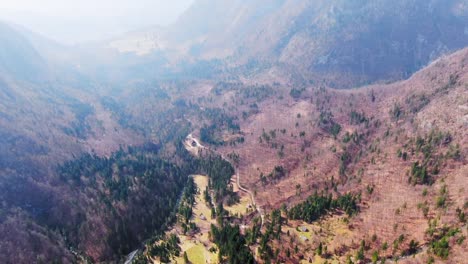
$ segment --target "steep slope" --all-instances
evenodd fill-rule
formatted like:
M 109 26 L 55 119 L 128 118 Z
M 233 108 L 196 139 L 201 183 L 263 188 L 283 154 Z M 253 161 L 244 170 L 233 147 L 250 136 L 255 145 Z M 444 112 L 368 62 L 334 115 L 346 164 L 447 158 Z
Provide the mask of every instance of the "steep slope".
M 324 220 L 319 224 L 321 232 L 316 229 L 316 236 L 309 244 L 296 239 L 303 256 L 312 258 L 320 242 L 328 246 L 329 258 L 344 262 L 347 255 L 355 255 L 362 239 L 366 245 L 366 258 L 370 259 L 374 249 L 383 258 L 392 258 L 403 255 L 411 239 L 423 246 L 418 251 L 416 263 L 424 262 L 434 254 L 430 245 L 435 238 L 427 233 L 432 228 L 459 228 L 462 236 L 466 236 L 466 224 L 457 210 L 467 213 L 465 185 L 467 181 L 467 134 L 468 75 L 466 70 L 468 59 L 468 50 L 464 49 L 446 58 L 440 59 L 407 80 L 389 85 L 377 85 L 352 91 L 340 91 L 311 86 L 306 88 L 300 96 L 291 97 L 286 89 L 258 103 L 254 111 L 248 111 L 250 102 L 246 98 L 238 97 L 234 100 L 222 95 L 212 100 L 236 113 L 244 141 L 237 144 L 226 144 L 219 150 L 226 155 L 236 153 L 243 184 L 256 191 L 256 202 L 268 211 L 280 208 L 283 203 L 289 209 L 315 192 L 329 191 L 338 196 L 349 192 L 361 194 L 361 212 L 337 229 L 329 227 L 337 225 L 336 219 Z M 450 243 L 449 262 L 460 263 L 466 258 L 466 243 L 457 244 L 453 238 Z M 386 242 L 398 241 L 400 236 L 405 238 L 400 245 L 394 245 L 393 251 L 379 248 Z M 421 179 L 417 168 L 427 171 Z M 281 244 L 276 246 L 282 251 L 287 251 Z M 244 101 L 246 105 L 235 105 L 239 101 Z M 401 263 L 415 263 L 408 259 Z M 225 131 L 225 139 L 231 138 Z
M 294 1 L 227 1 L 199 0 L 177 22 L 169 28 L 134 33 L 103 47 L 83 47 L 74 52 L 27 32 L 19 33 L 8 25 L 0 24 L 0 126 L 0 235 L 0 258 L 8 263 L 93 261 L 111 262 L 135 249 L 146 239 L 151 243 L 175 217 L 174 209 L 188 175 L 197 172 L 232 172 L 222 159 L 200 164 L 185 151 L 181 142 L 191 132 L 217 153 L 232 161 L 242 185 L 251 190 L 256 202 L 266 214 L 257 232 L 264 235 L 271 233 L 274 211 L 284 206 L 278 217 L 291 220 L 276 235 L 276 239 L 250 237 L 247 247 L 242 241 L 258 226 L 257 211 L 248 206 L 230 215 L 220 215 L 220 222 L 242 224 L 246 234 L 238 230 L 243 251 L 262 252 L 254 256 L 260 262 L 271 260 L 298 263 L 302 258 L 333 259 L 341 263 L 352 254 L 370 260 L 374 250 L 382 259 L 413 255 L 419 263 L 434 256 L 443 261 L 433 248 L 448 245 L 448 261 L 461 262 L 466 258 L 466 222 L 461 216 L 467 213 L 466 177 L 468 50 L 463 50 L 433 63 L 407 80 L 385 85 L 377 84 L 357 90 L 333 90 L 365 84 L 405 78 L 439 56 L 467 45 L 467 5 L 465 0 Z M 320 218 L 321 222 L 305 223 L 298 213 L 287 212 L 315 192 L 341 197 L 349 193 L 358 197 L 359 213 L 347 215 L 337 209 Z M 227 194 L 216 201 L 229 204 L 236 201 L 233 184 L 224 182 L 230 174 L 215 184 Z M 301 225 L 311 224 L 315 233 L 308 243 L 295 233 Z M 314 254 L 325 244 L 324 252 Z
M 277 12 L 282 6 L 285 1 L 281 0 L 270 1 L 266 3 L 263 1 L 238 1 L 240 0 L 226 2 L 220 1 L 203 0 L 195 2 L 185 13 L 180 16 L 180 19 L 166 30 L 166 36 L 172 43 L 185 43 L 188 54 L 196 58 L 200 57 L 205 59 L 230 57 L 239 48 L 239 44 L 251 33 L 251 28 L 257 25 L 266 18 L 270 16 L 272 12 Z
M 58 66 L 44 59 L 28 40 L 9 26 L 1 23 L 3 41 L 1 48 L 3 56 L 1 60 L 2 68 L 1 77 L 1 104 L 2 113 L 0 121 L 2 125 L 2 131 L 5 135 L 12 134 L 19 138 L 23 136 L 34 145 L 38 145 L 37 149 L 33 146 L 29 151 L 42 148 L 48 155 L 53 152 L 52 158 L 62 160 L 73 153 L 78 154 L 81 150 L 94 149 L 101 154 L 110 152 L 104 148 L 100 148 L 97 142 L 103 137 L 103 133 L 113 133 L 109 131 L 113 120 L 104 119 L 112 113 L 105 113 L 98 100 L 94 98 L 95 84 L 87 79 L 72 72 L 68 75 L 56 75 L 60 70 L 48 68 Z M 5 156 L 14 156 L 15 147 L 5 147 Z M 78 143 L 70 139 L 78 139 L 82 141 Z M 96 123 L 100 123 L 99 129 Z M 22 149 L 17 153 L 23 153 Z
M 87 201 L 71 193 L 66 185 L 58 181 L 56 170 L 59 164 L 85 153 L 96 153 L 100 155 L 108 155 L 120 147 L 141 142 L 141 138 L 136 132 L 123 127 L 112 117 L 112 113 L 103 107 L 93 92 L 94 84 L 72 72 L 67 75 L 55 75 L 66 70 L 53 69 L 56 65 L 43 57 L 23 35 L 8 25 L 0 24 L 1 33 L 0 54 L 0 198 L 0 228 L 3 237 L 0 254 L 3 261 L 24 263 L 36 259 L 56 260 L 60 262 L 71 262 L 75 257 L 71 254 L 67 239 L 55 229 L 60 225 L 68 227 L 77 223 L 76 205 Z M 54 212 L 58 207 L 62 209 L 61 213 Z M 23 253 L 18 254 L 20 247 Z
M 278 68 L 285 72 L 298 74 L 308 82 L 322 83 L 337 88 L 347 88 L 368 83 L 399 80 L 407 77 L 441 55 L 465 47 L 468 43 L 468 9 L 466 1 L 462 0 L 437 1 L 391 0 L 367 1 L 356 0 L 350 1 L 336 0 L 330 1 L 320 0 L 308 1 L 288 0 L 268 1 L 225 1 L 201 0 L 196 2 L 172 26 L 154 31 L 154 38 L 143 33 L 139 36 L 128 37 L 133 41 L 120 41 L 126 44 L 125 52 L 134 51 L 143 55 L 152 51 L 163 52 L 171 63 L 197 61 L 223 60 L 223 68 L 236 68 L 240 66 L 247 71 L 253 72 L 259 69 Z
M 158 88 L 150 87 L 125 91 L 135 97 L 130 100 L 140 102 L 138 106 L 130 107 L 136 119 L 157 127 L 161 102 L 154 104 L 156 94 L 165 90 L 167 97 L 186 110 L 184 115 L 195 130 L 193 136 L 201 139 L 204 147 L 213 150 L 232 162 L 236 170 L 230 184 L 235 185 L 237 180 L 255 196 L 255 203 L 264 213 L 264 225 L 258 212 L 253 209 L 248 193 L 236 190 L 241 202 L 232 208 L 228 199 L 223 200 L 226 213 L 224 221 L 216 218 L 218 223 L 240 226 L 245 242 L 259 263 L 275 262 L 296 263 L 303 261 L 345 263 L 349 258 L 356 263 L 396 259 L 402 263 L 425 263 L 433 260 L 437 263 L 462 263 L 467 256 L 466 230 L 467 198 L 465 188 L 467 180 L 467 154 L 468 52 L 467 48 L 439 59 L 406 80 L 384 85 L 374 85 L 352 90 L 337 90 L 318 85 L 308 85 L 300 89 L 287 77 L 276 74 L 271 78 L 255 76 L 242 79 L 160 83 Z M 336 200 L 340 197 L 358 197 L 357 211 L 348 215 L 348 210 L 336 209 L 327 211 L 323 215 L 305 206 L 297 207 L 315 193 L 332 195 Z M 183 228 L 177 225 L 167 234 L 177 234 L 181 240 L 181 248 L 192 258 L 196 257 L 190 248 L 208 250 L 217 240 L 204 237 L 207 221 L 197 215 L 190 219 L 204 227 L 201 232 L 190 231 L 186 234 Z M 146 263 L 158 254 L 158 241 L 151 240 L 137 263 Z M 278 213 L 282 222 L 277 228 Z M 307 219 L 301 215 L 314 216 Z
M 467 7 L 465 1 L 382 1 L 310 1 L 306 4 L 298 5 L 297 1 L 289 1 L 257 29 L 255 34 L 247 37 L 243 47 L 254 52 L 246 54 L 253 56 L 257 53 L 263 54 L 267 57 L 276 56 L 279 62 L 294 65 L 307 75 L 308 72 L 316 72 L 331 76 L 344 75 L 357 83 L 372 82 L 379 80 L 392 80 L 405 78 L 442 54 L 466 46 L 468 39 L 466 32 L 468 24 Z M 291 14 L 288 18 L 285 14 Z M 334 85 L 339 87 L 340 83 Z
M 46 63 L 43 59 L 24 37 L 16 32 L 8 25 L 0 22 L 0 35 L 2 44 L 2 48 L 0 51 L 0 73 L 7 75 L 12 75 L 18 79 L 33 80 L 37 80 L 42 74 L 46 73 Z

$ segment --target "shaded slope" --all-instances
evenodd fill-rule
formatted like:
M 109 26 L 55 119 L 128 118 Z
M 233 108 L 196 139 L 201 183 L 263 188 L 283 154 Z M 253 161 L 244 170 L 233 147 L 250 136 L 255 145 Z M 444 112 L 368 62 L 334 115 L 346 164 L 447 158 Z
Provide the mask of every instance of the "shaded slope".
M 199 60 L 228 59 L 224 62 L 228 67 L 247 66 L 246 71 L 252 71 L 261 68 L 281 67 L 284 71 L 299 72 L 305 79 L 326 84 L 338 88 L 355 86 L 378 81 L 391 81 L 408 78 L 412 74 L 443 54 L 465 47 L 468 43 L 468 8 L 466 2 L 462 0 L 437 1 L 391 0 L 365 1 L 358 0 L 348 1 L 339 0 L 327 1 L 322 0 L 306 1 L 288 0 L 268 1 L 223 1 L 201 0 L 195 2 L 180 18 L 174 25 L 159 31 L 155 50 L 163 51 L 170 57 L 169 61 L 180 60 L 184 61 Z
M 4 74 L 11 75 L 18 79 L 31 80 L 39 80 L 46 72 L 47 64 L 30 43 L 20 34 L 13 29 L 7 24 L 0 22 L 0 40 L 1 44 L 0 55 L 0 72 Z

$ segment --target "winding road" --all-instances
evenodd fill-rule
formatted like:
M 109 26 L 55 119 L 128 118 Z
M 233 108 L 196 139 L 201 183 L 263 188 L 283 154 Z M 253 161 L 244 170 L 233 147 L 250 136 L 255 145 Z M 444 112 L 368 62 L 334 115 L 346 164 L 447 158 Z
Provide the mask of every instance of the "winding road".
M 253 206 L 254 206 L 261 218 L 261 227 L 263 227 L 264 221 L 264 213 L 261 207 L 256 204 L 254 195 L 253 194 L 251 191 L 241 186 L 240 181 L 240 175 L 238 171 L 237 170 L 236 176 L 237 174 L 237 185 L 239 189 L 249 194 Z
M 238 189 L 246 193 L 250 196 L 251 202 L 254 207 L 261 218 L 261 229 L 264 224 L 264 213 L 261 207 L 256 204 L 254 195 L 250 190 L 242 186 L 240 182 L 240 174 L 238 170 L 232 162 L 221 153 L 210 149 L 202 145 L 199 140 L 190 133 L 186 138 L 185 145 L 188 151 L 192 150 L 205 149 L 213 152 L 221 156 L 225 160 L 229 162 L 232 165 L 236 172 L 236 182 Z M 127 255 L 126 262 L 125 260 L 124 264 L 129 264 L 132 262 L 139 250 L 136 250 Z M 214 207 L 216 211 L 216 207 L 214 206 Z M 194 175 L 189 175 L 192 176 Z
M 261 218 L 261 227 L 263 227 L 264 223 L 264 212 L 262 208 L 258 205 L 256 203 L 254 195 L 250 190 L 242 186 L 240 182 L 240 174 L 238 170 L 232 162 L 221 153 L 218 152 L 210 149 L 202 145 L 199 140 L 192 135 L 192 133 L 190 133 L 186 138 L 186 146 L 189 148 L 197 148 L 206 149 L 218 154 L 219 155 L 225 160 L 229 162 L 232 165 L 236 172 L 236 179 L 237 177 L 236 183 L 238 187 L 238 189 L 242 191 L 247 193 L 250 196 L 251 202 L 254 207 L 260 216 Z M 194 142 L 196 146 L 193 146 L 192 142 Z
M 138 252 L 138 250 L 136 250 L 132 252 L 127 256 L 126 262 L 125 260 L 124 264 L 128 264 L 132 263 L 132 262 L 134 258 Z

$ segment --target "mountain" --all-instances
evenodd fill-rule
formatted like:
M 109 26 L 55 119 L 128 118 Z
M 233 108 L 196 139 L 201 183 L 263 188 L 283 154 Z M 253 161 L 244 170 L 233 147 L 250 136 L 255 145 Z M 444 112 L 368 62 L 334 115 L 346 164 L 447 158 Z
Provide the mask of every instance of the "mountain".
M 275 13 L 263 22 L 241 45 L 250 57 L 257 56 L 275 58 L 277 62 L 299 68 L 307 76 L 307 72 L 315 72 L 321 75 L 329 75 L 331 81 L 340 79 L 334 76 L 345 76 L 357 83 L 374 82 L 380 80 L 396 80 L 405 78 L 441 55 L 465 46 L 468 40 L 466 29 L 468 21 L 465 1 L 432 1 L 428 2 L 414 1 L 384 1 L 310 1 L 301 5 L 294 1 L 288 1 Z M 340 83 L 336 83 L 335 87 L 340 88 Z
M 28 39 L 13 27 L 2 23 L 0 27 L 1 31 L 0 56 L 0 185 L 1 192 L 0 227 L 3 238 L 0 255 L 2 259 L 7 261 L 24 262 L 43 258 L 69 262 L 75 258 L 68 248 L 66 240 L 55 229 L 59 228 L 55 221 L 61 221 L 65 225 L 73 225 L 75 216 L 66 217 L 67 224 L 59 218 L 81 198 L 69 193 L 64 184 L 57 183 L 57 165 L 84 153 L 97 153 L 101 155 L 108 155 L 123 146 L 142 142 L 138 134 L 120 126 L 117 121 L 111 118 L 112 113 L 101 105 L 100 100 L 94 98 L 93 93 L 95 84 L 68 69 L 67 74 L 56 74 L 65 72 L 64 68 L 58 69 L 56 61 L 40 53 Z M 53 215 L 54 208 L 63 208 L 59 215 Z M 20 247 L 25 253 L 17 254 Z
M 3 41 L 1 46 L 2 54 L 1 94 L 2 118 L 2 130 L 18 136 L 23 135 L 44 146 L 39 148 L 49 149 L 48 153 L 58 151 L 57 156 L 64 156 L 63 146 L 67 145 L 76 150 L 84 148 L 82 143 L 74 143 L 70 138 L 78 138 L 84 140 L 91 138 L 99 139 L 99 134 L 92 130 L 88 123 L 101 122 L 101 126 L 104 130 L 108 124 L 95 115 L 103 115 L 98 110 L 103 107 L 98 104 L 99 100 L 93 102 L 91 93 L 95 90 L 95 83 L 70 70 L 65 74 L 60 70 L 57 63 L 46 54 L 43 50 L 39 51 L 21 34 L 8 25 L 1 24 Z M 98 147 L 89 145 L 89 149 Z M 7 148 L 8 152 L 14 148 Z M 55 145 L 62 148 L 51 147 Z
M 133 45 L 126 46 L 126 51 L 138 50 L 146 43 L 145 53 L 155 50 L 163 51 L 169 56 L 170 60 L 226 60 L 227 67 L 233 67 L 253 65 L 263 68 L 279 67 L 287 72 L 297 72 L 309 81 L 320 82 L 338 88 L 347 88 L 368 83 L 399 80 L 406 78 L 438 57 L 463 47 L 468 43 L 468 22 L 466 2 L 462 0 L 436 1 L 425 2 L 408 0 L 400 1 L 381 0 L 377 1 L 297 1 L 293 0 L 263 1 L 207 1 L 197 1 L 170 27 L 154 31 L 151 38 L 140 36 L 133 39 Z
M 0 32 L 2 47 L 0 55 L 0 73 L 7 75 L 12 75 L 19 79 L 37 79 L 41 75 L 45 73 L 46 63 L 42 57 L 37 52 L 26 40 L 23 36 L 14 31 L 11 27 L 3 23 L 0 23 Z
M 131 251 L 134 263 L 181 261 L 184 251 L 191 262 L 195 256 L 243 263 L 300 262 L 369 262 L 396 258 L 402 263 L 444 262 L 461 263 L 466 259 L 466 228 L 467 198 L 464 189 L 467 172 L 467 120 L 468 4 L 463 0 L 300 1 L 296 0 L 253 1 L 227 1 L 197 0 L 174 24 L 167 27 L 138 30 L 112 40 L 72 47 L 61 45 L 21 27 L 0 23 L 0 232 L 0 259 L 6 263 L 120 263 Z
M 360 194 L 360 213 L 349 218 L 344 211 L 331 213 L 314 221 L 296 222 L 286 219 L 279 239 L 270 243 L 271 251 L 279 250 L 279 255 L 265 253 L 266 257 L 293 263 L 302 259 L 345 263 L 349 255 L 355 261 L 361 258 L 365 261 L 371 261 L 374 253 L 379 260 L 399 258 L 401 263 L 425 263 L 429 258 L 441 263 L 462 263 L 466 257 L 466 244 L 463 240 L 467 197 L 463 187 L 467 173 L 466 153 L 468 117 L 467 105 L 468 79 L 466 68 L 468 53 L 467 48 L 437 60 L 407 80 L 385 85 L 373 85 L 349 91 L 334 90 L 312 85 L 299 92 L 279 87 L 261 101 L 243 96 L 241 91 L 224 90 L 212 101 L 226 109 L 234 109 L 230 113 L 238 117 L 243 143 L 228 144 L 218 147 L 220 154 L 237 156 L 237 170 L 246 189 L 255 190 L 257 206 L 268 212 L 280 208 L 288 213 L 282 213 L 283 217 L 294 215 L 293 219 L 306 219 L 316 211 L 294 207 L 318 193 L 333 193 L 333 197 L 348 194 Z M 438 241 L 445 236 L 450 253 L 435 253 Z M 232 138 L 231 134 L 223 130 L 214 134 L 218 138 Z M 407 251 L 416 240 L 419 254 L 412 251 L 409 258 Z M 444 230 L 460 230 L 459 236 L 447 236 Z M 316 253 L 322 244 L 327 246 L 326 253 Z M 293 231 L 305 225 L 311 232 Z M 364 252 L 362 256 L 355 255 L 361 246 Z M 239 94 L 234 100 L 224 94 Z M 294 241 L 290 247 L 284 241 Z
M 202 139 L 203 149 L 209 148 L 231 161 L 236 171 L 231 182 L 240 203 L 231 205 L 228 198 L 222 200 L 227 215 L 224 223 L 244 225 L 246 243 L 258 253 L 256 260 L 260 263 L 277 260 L 287 263 L 298 263 L 302 260 L 331 261 L 344 264 L 349 258 L 353 261 L 389 260 L 397 258 L 400 263 L 424 263 L 432 259 L 438 263 L 462 263 L 466 256 L 466 229 L 467 197 L 462 186 L 466 180 L 467 160 L 467 107 L 468 77 L 467 73 L 468 49 L 466 48 L 435 61 L 405 80 L 388 84 L 377 84 L 350 90 L 339 90 L 311 84 L 299 89 L 294 85 L 280 83 L 283 78 L 260 79 L 256 76 L 239 80 L 205 80 L 200 83 L 175 82 L 161 86 L 171 97 L 184 104 L 176 108 L 185 110 L 184 117 L 191 121 L 192 136 Z M 174 226 L 167 234 L 177 234 L 189 258 L 197 256 L 194 250 L 202 250 L 208 255 L 212 247 L 220 248 L 223 244 L 198 234 L 213 233 L 198 216 L 207 212 L 199 207 L 203 200 L 194 205 L 193 221 L 200 229 L 185 234 L 183 224 Z M 157 90 L 150 86 L 145 89 L 127 90 L 140 104 L 131 106 L 139 123 L 148 123 L 153 131 L 163 126 L 158 124 L 160 108 L 154 108 L 155 96 Z M 333 198 L 358 196 L 358 213 L 352 213 L 353 209 L 338 209 L 319 214 L 320 199 L 314 196 L 325 194 Z M 139 263 L 162 256 L 157 251 L 161 239 L 147 244 Z M 255 198 L 253 203 L 249 193 L 235 188 L 238 177 L 244 189 L 249 190 Z M 281 217 L 280 233 L 274 216 L 278 212 Z M 222 253 L 229 259 L 235 258 L 224 248 Z M 265 223 L 260 226 L 261 212 L 265 212 Z M 240 256 L 243 251 L 234 251 L 235 256 Z M 208 220 L 208 225 L 220 219 Z M 257 229 L 257 239 L 251 236 Z M 312 205 L 303 205 L 308 200 Z

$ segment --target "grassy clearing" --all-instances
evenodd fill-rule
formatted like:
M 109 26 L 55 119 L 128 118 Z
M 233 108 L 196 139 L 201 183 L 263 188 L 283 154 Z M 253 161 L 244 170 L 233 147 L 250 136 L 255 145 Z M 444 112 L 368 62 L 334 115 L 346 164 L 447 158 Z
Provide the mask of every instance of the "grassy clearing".
M 314 230 L 316 230 L 320 227 L 314 226 L 316 225 L 306 223 L 301 221 L 293 221 L 295 220 L 289 221 L 289 226 L 287 226 L 283 227 L 283 232 L 285 232 L 289 231 L 289 233 L 294 235 L 300 240 L 304 243 L 310 243 L 311 240 L 312 241 L 314 234 L 315 236 Z M 300 239 L 302 236 L 308 238 L 309 242 L 305 242 Z M 304 227 L 308 230 L 305 232 L 300 231 L 300 227 Z
M 299 263 L 309 263 L 309 257 L 312 261 L 312 263 L 343 263 L 346 259 L 343 257 L 339 258 L 335 256 L 327 259 L 315 255 L 316 246 L 321 242 L 328 247 L 327 252 L 331 253 L 337 248 L 342 245 L 344 241 L 351 238 L 353 233 L 349 229 L 347 224 L 343 221 L 343 217 L 337 216 L 328 217 L 317 222 L 311 224 L 298 220 L 290 220 L 287 226 L 283 226 L 283 233 L 289 232 L 290 236 L 294 238 L 300 249 L 298 250 L 304 254 L 304 259 Z M 307 228 L 305 232 L 301 231 L 302 228 Z
M 211 224 L 217 222 L 213 219 L 211 219 L 211 209 L 206 204 L 203 198 L 203 192 L 208 184 L 208 177 L 203 175 L 195 175 L 193 178 L 195 183 L 200 191 L 198 195 L 196 195 L 196 201 L 193 210 L 193 221 L 201 231 L 193 237 L 189 237 L 183 235 L 179 235 L 181 250 L 182 248 L 182 255 L 175 260 L 176 263 L 184 263 L 183 252 L 186 252 L 190 262 L 194 264 L 217 263 L 217 254 L 209 253 L 209 249 L 215 245 L 208 239 L 208 233 Z M 206 220 L 200 219 L 201 215 L 205 216 Z
M 332 259 L 325 259 L 319 256 L 315 256 L 312 262 L 312 264 L 321 264 L 325 263 L 334 264 L 338 264 L 343 263 L 338 260 Z M 308 260 L 301 260 L 300 264 L 310 264 Z
M 203 231 L 209 230 L 210 224 L 215 222 L 211 218 L 211 210 L 206 204 L 203 198 L 203 192 L 208 185 L 208 177 L 203 175 L 194 175 L 194 181 L 197 186 L 199 190 L 199 194 L 196 197 L 196 203 L 193 211 L 194 219 L 195 224 Z M 200 217 L 203 215 L 207 219 L 203 221 Z
M 189 261 L 194 264 L 204 264 L 205 262 L 205 248 L 201 245 L 197 245 L 192 247 L 187 251 L 186 250 Z
M 233 185 L 233 191 L 238 193 L 240 199 L 239 203 L 237 203 L 231 206 L 225 206 L 225 209 L 229 211 L 231 215 L 235 215 L 237 214 L 242 215 L 246 215 L 246 214 L 253 211 L 252 207 L 249 212 L 247 210 L 248 205 L 252 203 L 249 194 L 246 193 L 240 190 L 239 189 L 237 185 L 237 179 L 235 175 L 231 180 L 231 184 Z
M 250 198 L 249 198 L 248 194 L 241 192 L 240 193 L 240 202 L 231 206 L 226 206 L 225 209 L 229 211 L 231 215 L 239 214 L 245 215 L 247 212 L 247 207 L 251 202 Z
M 211 253 L 208 249 L 215 245 L 209 242 L 207 233 L 201 236 L 197 236 L 194 240 L 190 240 L 185 237 L 181 237 L 181 244 L 182 252 L 180 257 L 176 258 L 175 262 L 180 263 L 184 263 L 183 252 L 186 252 L 188 258 L 190 262 L 194 264 L 217 263 L 217 253 Z

